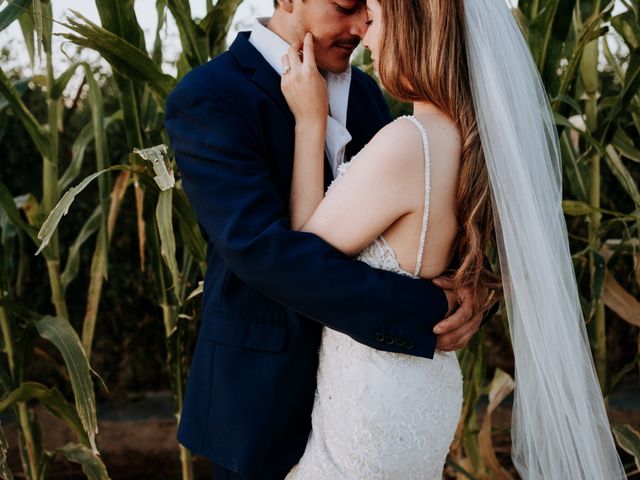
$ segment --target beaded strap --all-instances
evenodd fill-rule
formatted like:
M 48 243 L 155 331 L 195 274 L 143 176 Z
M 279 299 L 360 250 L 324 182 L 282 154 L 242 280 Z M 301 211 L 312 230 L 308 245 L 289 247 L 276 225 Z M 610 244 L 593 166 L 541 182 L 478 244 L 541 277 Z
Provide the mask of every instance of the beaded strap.
M 424 127 L 421 122 L 417 120 L 414 116 L 406 115 L 399 118 L 406 118 L 412 122 L 417 127 L 421 134 L 423 140 L 425 167 L 425 189 L 423 217 L 421 232 L 418 255 L 414 275 L 418 276 L 422 265 L 424 249 L 426 237 L 426 232 L 428 223 L 430 190 L 430 157 L 428 136 Z

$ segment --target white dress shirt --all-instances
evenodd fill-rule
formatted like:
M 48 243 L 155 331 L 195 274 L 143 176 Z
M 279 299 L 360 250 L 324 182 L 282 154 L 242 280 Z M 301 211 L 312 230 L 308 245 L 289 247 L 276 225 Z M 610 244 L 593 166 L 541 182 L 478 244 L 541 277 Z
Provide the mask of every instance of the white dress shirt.
M 339 74 L 323 71 L 323 75 L 327 81 L 330 114 L 327 119 L 327 132 L 325 144 L 325 152 L 335 176 L 338 167 L 344 160 L 345 148 L 352 138 L 346 127 L 349 90 L 351 81 L 351 67 L 344 72 Z M 290 46 L 285 40 L 266 27 L 270 19 L 266 16 L 257 19 L 251 33 L 249 41 L 280 76 L 283 72 L 282 56 L 286 54 Z

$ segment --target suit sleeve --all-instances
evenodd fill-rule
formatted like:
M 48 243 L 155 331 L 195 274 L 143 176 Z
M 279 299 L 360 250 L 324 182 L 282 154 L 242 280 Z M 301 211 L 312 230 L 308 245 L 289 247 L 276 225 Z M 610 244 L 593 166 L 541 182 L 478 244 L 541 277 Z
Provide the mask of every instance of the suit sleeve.
M 171 94 L 166 107 L 166 124 L 182 179 L 184 189 L 209 240 L 237 276 L 246 284 L 287 307 L 336 330 L 347 334 L 359 342 L 377 349 L 433 358 L 436 340 L 431 328 L 446 315 L 448 305 L 443 291 L 427 281 L 417 280 L 372 268 L 361 262 L 352 260 L 313 234 L 290 230 L 285 201 L 278 193 L 269 172 L 261 145 L 254 136 L 248 121 L 227 97 L 197 88 L 179 88 Z

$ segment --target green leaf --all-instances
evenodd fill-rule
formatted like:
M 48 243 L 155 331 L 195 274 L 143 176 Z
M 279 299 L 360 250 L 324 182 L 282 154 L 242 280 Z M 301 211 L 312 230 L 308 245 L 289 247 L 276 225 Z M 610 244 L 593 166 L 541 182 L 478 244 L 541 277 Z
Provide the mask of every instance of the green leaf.
M 37 245 L 40 243 L 37 236 L 37 232 L 35 228 L 24 221 L 16 205 L 13 197 L 5 185 L 0 180 L 0 204 L 4 209 L 9 218 L 14 225 L 24 231 Z M 46 257 L 52 253 L 48 249 L 44 251 Z
M 10 24 L 21 16 L 25 11 L 29 11 L 29 8 L 33 0 L 11 0 L 5 8 L 0 11 L 0 32 L 7 28 Z
M 37 256 L 48 244 L 52 236 L 59 224 L 63 216 L 67 214 L 68 210 L 78 194 L 82 192 L 91 182 L 100 176 L 109 172 L 119 170 L 139 171 L 138 167 L 126 165 L 116 165 L 97 172 L 87 177 L 78 185 L 69 189 L 62 197 L 51 211 L 37 234 L 37 238 L 41 240 L 40 247 L 36 253 Z
M 577 154 L 574 150 L 569 134 L 569 130 L 564 130 L 560 136 L 560 142 L 562 162 L 565 176 L 568 181 L 572 195 L 582 202 L 588 202 L 588 197 L 584 179 L 585 176 L 583 171 L 584 167 L 579 164 Z
M 59 181 L 58 190 L 63 191 L 68 188 L 81 172 L 83 162 L 87 146 L 95 139 L 95 129 L 93 123 L 85 125 L 76 137 L 72 146 L 72 159 Z M 103 120 L 103 128 L 105 133 L 114 122 L 123 120 L 123 115 L 121 110 Z
M 112 60 L 105 56 L 110 63 L 114 72 L 114 78 L 119 90 L 119 99 L 125 125 L 125 131 L 129 148 L 143 147 L 145 143 L 144 139 L 145 133 L 143 128 L 141 100 L 145 89 L 144 81 L 139 81 L 135 75 L 126 73 L 127 66 L 123 67 L 117 59 Z M 147 54 L 145 44 L 144 34 L 137 20 L 132 0 L 96 0 L 96 6 L 99 13 L 102 26 L 107 30 L 137 49 L 143 55 Z M 153 64 L 160 68 L 151 60 Z
M 553 114 L 556 125 L 565 127 L 574 131 L 578 133 L 582 137 L 597 150 L 600 154 L 605 155 L 605 150 L 604 145 L 595 138 L 587 131 L 575 125 L 568 119 L 559 113 L 554 111 Z
M 80 249 L 85 242 L 100 228 L 101 214 L 101 208 L 98 206 L 84 224 L 79 232 L 75 240 L 69 249 L 66 265 L 61 277 L 61 281 L 64 291 L 79 272 Z
M 33 65 L 35 61 L 35 45 L 34 40 L 35 26 L 33 17 L 30 11 L 25 12 L 18 18 L 27 50 L 28 51 L 31 63 Z
M 157 24 L 154 45 L 152 52 L 152 58 L 157 65 L 161 66 L 163 59 L 163 51 L 162 42 L 161 31 L 165 24 L 166 18 L 166 12 L 167 4 L 168 0 L 157 0 L 156 4 Z
M 612 145 L 619 150 L 621 154 L 627 158 L 636 162 L 640 163 L 640 150 L 636 148 L 634 144 L 633 139 L 626 134 L 622 128 L 618 128 L 615 133 L 612 140 Z
M 545 80 L 545 84 L 549 86 L 557 80 L 557 71 L 562 54 L 565 41 L 571 27 L 572 14 L 577 0 L 551 0 L 546 3 L 545 8 L 529 23 L 528 38 L 530 47 L 539 70 Z
M 608 146 L 606 150 L 607 155 L 604 157 L 611 171 L 635 204 L 636 209 L 640 208 L 640 192 L 631 173 L 624 164 L 618 154 L 612 146 Z
M 176 83 L 174 78 L 162 72 L 157 64 L 143 51 L 112 32 L 92 22 L 78 12 L 72 11 L 79 19 L 69 18 L 65 26 L 76 34 L 60 34 L 77 45 L 95 50 L 103 56 L 112 66 L 116 70 L 128 80 L 145 82 L 163 105 L 169 93 L 174 88 Z
M 593 135 L 604 144 L 610 143 L 617 128 L 617 121 L 627 109 L 630 103 L 640 88 L 640 48 L 636 48 L 631 52 L 622 90 L 618 97 L 616 104 L 612 107 L 603 123 Z
M 21 99 L 21 96 L 0 67 L 0 92 L 8 102 L 17 118 L 22 122 L 41 155 L 48 158 L 49 154 L 49 140 L 43 127 L 38 122 Z
M 612 425 L 613 433 L 619 446 L 625 451 L 633 456 L 636 464 L 636 468 L 640 469 L 640 433 L 629 425 L 620 426 L 616 425 Z
M 160 249 L 162 257 L 172 276 L 173 284 L 174 289 L 180 284 L 180 277 L 179 270 L 175 254 L 176 250 L 175 237 L 173 228 L 172 213 L 172 195 L 173 189 L 160 192 L 156 209 L 156 217 L 160 239 Z
M 19 402 L 25 402 L 36 399 L 40 401 L 47 409 L 51 413 L 65 422 L 69 427 L 73 429 L 79 440 L 89 445 L 88 435 L 84 430 L 82 423 L 74 406 L 68 402 L 57 388 L 50 388 L 41 383 L 35 382 L 22 382 L 20 386 L 4 395 L 0 401 L 0 411 L 3 411 L 15 404 Z
M 199 25 L 201 29 L 205 31 L 208 39 L 209 49 L 209 56 L 214 57 L 223 52 L 226 48 L 226 37 L 237 9 L 244 0 L 218 0 L 215 6 L 210 9 L 208 13 Z
M 635 49 L 640 47 L 640 26 L 632 11 L 627 11 L 611 18 L 611 24 L 622 37 L 626 43 L 630 48 Z
M 206 34 L 192 19 L 190 4 L 188 0 L 168 0 L 168 7 L 175 20 L 178 27 L 182 48 L 187 60 L 192 68 L 194 68 L 206 62 L 208 50 L 207 45 Z
M 35 323 L 40 335 L 54 344 L 62 355 L 68 370 L 72 387 L 74 393 L 76 409 L 89 440 L 91 448 L 94 453 L 98 452 L 94 437 L 98 431 L 94 390 L 90 372 L 89 362 L 77 334 L 66 319 L 59 317 L 44 316 Z
M 65 455 L 68 460 L 81 465 L 83 471 L 89 480 L 110 480 L 105 466 L 96 453 L 92 451 L 83 445 L 69 443 L 57 450 Z

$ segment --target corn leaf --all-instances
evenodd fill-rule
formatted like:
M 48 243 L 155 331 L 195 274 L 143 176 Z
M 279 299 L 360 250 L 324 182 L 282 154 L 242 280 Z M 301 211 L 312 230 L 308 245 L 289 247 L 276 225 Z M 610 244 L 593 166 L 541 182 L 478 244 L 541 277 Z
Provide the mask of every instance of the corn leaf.
M 558 80 L 557 71 L 562 54 L 565 40 L 571 26 L 572 13 L 577 0 L 551 0 L 546 2 L 545 8 L 530 22 L 528 30 L 528 42 L 539 70 L 545 80 L 545 84 L 550 86 Z
M 4 395 L 0 401 L 0 411 L 3 411 L 15 404 L 19 402 L 27 402 L 31 400 L 37 400 L 41 402 L 50 413 L 64 421 L 75 433 L 79 441 L 89 445 L 89 440 L 75 407 L 67 401 L 59 390 L 56 387 L 50 388 L 41 383 L 35 382 L 22 382 L 20 386 Z
M 27 50 L 32 65 L 34 65 L 35 59 L 35 45 L 34 41 L 35 27 L 34 21 L 30 11 L 25 12 L 18 18 Z
M 636 148 L 634 144 L 633 139 L 626 134 L 620 127 L 614 135 L 612 140 L 612 144 L 615 148 L 619 150 L 622 155 L 631 160 L 635 162 L 640 163 L 640 150 Z
M 152 58 L 155 63 L 161 67 L 163 59 L 162 44 L 161 31 L 165 24 L 166 20 L 166 12 L 167 4 L 168 0 L 157 0 L 156 7 L 157 20 L 157 24 L 154 44 L 152 52 Z
M 611 18 L 611 24 L 622 37 L 627 45 L 634 49 L 640 47 L 640 26 L 632 11 L 630 10 Z
M 24 232 L 38 245 L 39 242 L 36 229 L 32 226 L 24 222 L 16 205 L 13 197 L 5 185 L 0 180 L 0 204 L 13 224 Z M 51 256 L 51 251 L 47 248 L 44 252 L 45 257 Z
M 622 113 L 626 111 L 631 101 L 635 96 L 640 88 L 640 48 L 636 48 L 630 53 L 629 62 L 625 76 L 623 89 L 618 96 L 615 104 L 610 110 L 606 118 L 602 124 L 594 134 L 604 145 L 610 143 L 617 128 L 617 123 Z
M 637 469 L 640 469 L 640 433 L 629 425 L 620 426 L 616 425 L 612 426 L 613 433 L 619 446 L 634 457 Z
M 119 90 L 119 100 L 125 125 L 125 131 L 129 148 L 142 147 L 145 143 L 144 138 L 145 134 L 142 122 L 142 99 L 145 88 L 144 82 L 131 78 L 123 71 L 118 63 L 111 62 L 108 57 L 104 57 L 111 63 L 114 73 L 114 77 Z M 146 55 L 146 49 L 144 35 L 137 19 L 132 0 L 96 0 L 96 6 L 98 10 L 103 28 L 114 34 L 138 50 L 142 55 Z
M 226 48 L 226 35 L 230 27 L 236 11 L 243 0 L 219 0 L 200 23 L 200 28 L 206 32 L 208 38 L 209 48 L 209 56 L 214 57 L 223 52 Z
M 158 227 L 158 231 L 160 238 L 160 251 L 163 259 L 171 274 L 173 282 L 173 288 L 176 288 L 180 282 L 180 277 L 179 270 L 175 254 L 176 250 L 175 236 L 173 227 L 172 204 L 172 189 L 160 192 L 156 209 L 156 219 Z
M 41 155 L 48 158 L 49 154 L 49 140 L 44 129 L 38 122 L 21 99 L 21 96 L 0 67 L 0 93 L 8 102 L 17 118 L 21 121 Z
M 633 201 L 636 209 L 640 208 L 640 192 L 631 173 L 624 164 L 615 149 L 611 145 L 606 148 L 607 156 L 606 154 L 605 159 L 611 171 L 620 184 Z
M 169 0 L 168 5 L 169 9 L 175 20 L 178 27 L 182 47 L 187 60 L 192 68 L 200 65 L 206 62 L 208 52 L 206 34 L 192 19 L 190 4 L 188 0 Z
M 98 431 L 94 390 L 90 372 L 89 362 L 78 336 L 66 318 L 45 316 L 36 322 L 36 326 L 40 335 L 54 344 L 62 355 L 68 370 L 75 399 L 76 410 L 88 437 L 91 449 L 94 454 L 98 453 L 95 437 Z
M 118 177 L 115 183 L 111 197 L 111 202 L 107 226 L 107 235 L 101 235 L 98 237 L 92 258 L 90 270 L 90 278 L 87 296 L 87 302 L 83 324 L 82 337 L 83 346 L 89 357 L 90 357 L 103 284 L 106 277 L 106 268 L 108 261 L 108 254 L 109 244 L 128 184 L 131 173 L 125 170 Z M 103 224 L 100 228 L 105 228 Z
M 84 224 L 78 233 L 76 238 L 69 249 L 66 265 L 61 277 L 61 281 L 64 291 L 68 286 L 75 277 L 76 277 L 79 270 L 80 253 L 80 249 L 85 242 L 100 228 L 101 214 L 101 208 L 98 206 Z
M 116 165 L 95 173 L 87 177 L 78 185 L 69 189 L 63 196 L 51 211 L 39 231 L 37 237 L 40 241 L 40 247 L 36 253 L 37 256 L 48 244 L 52 236 L 59 224 L 62 218 L 68 211 L 76 196 L 84 190 L 90 183 L 101 175 L 112 171 L 127 170 L 134 172 L 138 172 L 140 168 L 135 166 L 125 165 Z M 1 199 L 1 188 L 0 190 L 0 201 Z
M 11 23 L 17 19 L 26 11 L 28 12 L 31 4 L 33 0 L 11 0 L 0 12 L 0 32 L 7 28 Z
M 68 460 L 80 464 L 84 473 L 89 480 L 108 480 L 110 479 L 105 466 L 98 456 L 84 445 L 69 443 L 56 451 L 63 453 Z
M 91 48 L 101 54 L 118 72 L 129 80 L 145 83 L 157 97 L 159 102 L 164 104 L 169 93 L 175 86 L 175 79 L 161 71 L 158 65 L 143 51 L 112 32 L 92 22 L 78 12 L 72 11 L 78 19 L 69 18 L 65 26 L 76 33 L 60 34 L 66 39 L 82 47 Z
M 59 181 L 59 192 L 68 188 L 81 172 L 83 162 L 87 146 L 95 139 L 95 128 L 93 123 L 85 125 L 76 138 L 72 146 L 72 159 Z M 105 133 L 114 122 L 123 120 L 123 115 L 121 109 L 111 116 L 104 119 L 103 124 L 103 128 Z

